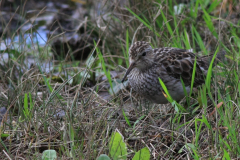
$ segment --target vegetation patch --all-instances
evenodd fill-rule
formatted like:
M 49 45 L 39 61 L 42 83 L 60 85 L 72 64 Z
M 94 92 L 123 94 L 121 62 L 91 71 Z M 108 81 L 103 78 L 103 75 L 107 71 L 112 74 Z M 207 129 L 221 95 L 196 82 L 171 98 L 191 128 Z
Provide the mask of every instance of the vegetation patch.
M 238 159 L 240 155 L 240 117 L 239 113 L 240 99 L 239 71 L 240 23 L 240 1 L 224 0 L 196 0 L 192 1 L 162 0 L 101 1 L 97 0 L 39 1 L 5 1 L 0 2 L 1 11 L 0 44 L 0 148 L 0 159 L 120 159 Z M 159 80 L 170 103 L 166 104 L 153 104 L 140 97 L 132 90 L 127 81 L 121 82 L 126 70 L 129 66 L 128 51 L 133 41 L 148 41 L 153 48 L 166 47 L 175 47 L 190 50 L 198 55 L 216 54 L 218 52 L 225 52 L 223 60 L 214 67 L 212 62 L 203 85 L 197 88 L 193 87 L 194 75 L 191 84 L 191 94 L 186 96 L 183 100 L 177 103 L 168 95 L 168 90 L 160 78 Z

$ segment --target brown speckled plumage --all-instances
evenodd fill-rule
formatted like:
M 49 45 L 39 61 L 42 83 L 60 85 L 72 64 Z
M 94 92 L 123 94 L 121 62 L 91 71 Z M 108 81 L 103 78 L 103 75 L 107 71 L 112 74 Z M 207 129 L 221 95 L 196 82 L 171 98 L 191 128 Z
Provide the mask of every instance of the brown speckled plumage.
M 162 79 L 168 90 L 172 98 L 177 101 L 181 100 L 185 96 L 180 78 L 181 77 L 185 84 L 187 92 L 190 92 L 190 88 L 195 57 L 196 57 L 197 61 L 194 83 L 194 88 L 204 83 L 205 81 L 204 79 L 213 56 L 213 55 L 198 57 L 193 53 L 183 49 L 173 48 L 159 48 L 153 49 L 149 43 L 142 41 L 138 41 L 131 46 L 129 50 L 129 58 L 130 66 L 127 71 L 123 79 L 123 81 L 128 77 L 129 82 L 132 88 L 141 96 L 155 103 L 164 104 L 168 102 L 162 93 L 162 88 L 159 82 L 158 77 Z

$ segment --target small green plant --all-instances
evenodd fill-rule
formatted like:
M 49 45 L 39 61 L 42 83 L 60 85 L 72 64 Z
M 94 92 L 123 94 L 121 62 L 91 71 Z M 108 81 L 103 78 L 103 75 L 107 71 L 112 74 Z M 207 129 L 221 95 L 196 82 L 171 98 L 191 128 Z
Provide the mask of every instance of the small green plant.
M 111 160 L 106 154 L 102 154 L 96 159 L 99 160 Z
M 42 159 L 43 160 L 53 160 L 57 159 L 57 154 L 55 150 L 46 150 L 43 152 Z
M 126 144 L 123 140 L 123 136 L 118 132 L 120 131 L 116 131 L 112 134 L 111 139 L 109 145 L 109 149 L 110 157 L 114 159 L 112 160 L 123 160 L 127 159 L 127 148 Z M 150 153 L 148 148 L 146 147 L 144 148 L 143 148 L 137 152 L 135 154 L 132 160 L 149 160 L 150 158 Z M 110 159 L 107 155 L 103 154 L 101 154 L 98 158 L 97 160 L 106 160 Z
M 111 138 L 109 145 L 109 149 L 110 155 L 114 160 L 121 159 L 127 159 L 127 148 L 126 144 L 123 140 L 123 136 L 118 132 L 115 131 L 112 135 Z
M 133 158 L 132 160 L 146 160 L 150 159 L 150 153 L 148 148 L 146 147 L 143 148 L 137 152 L 136 153 Z

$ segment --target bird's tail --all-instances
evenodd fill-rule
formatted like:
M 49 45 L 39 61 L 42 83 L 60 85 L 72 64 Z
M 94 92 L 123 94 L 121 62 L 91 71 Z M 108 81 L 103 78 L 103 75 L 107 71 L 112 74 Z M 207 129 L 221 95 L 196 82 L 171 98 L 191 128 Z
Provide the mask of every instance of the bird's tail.
M 212 55 L 209 55 L 201 57 L 200 61 L 198 61 L 198 63 L 203 69 L 207 71 L 214 55 L 215 54 L 210 54 Z M 224 61 L 226 53 L 226 51 L 222 51 L 218 52 L 215 58 L 213 65 L 213 67 L 218 63 L 222 61 Z

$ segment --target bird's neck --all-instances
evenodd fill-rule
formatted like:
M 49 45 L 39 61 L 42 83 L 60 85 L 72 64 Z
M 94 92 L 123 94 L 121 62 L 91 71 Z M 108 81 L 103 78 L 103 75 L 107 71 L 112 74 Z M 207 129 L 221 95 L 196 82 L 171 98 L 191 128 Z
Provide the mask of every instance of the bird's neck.
M 151 69 L 152 67 L 152 65 L 147 66 L 146 64 L 146 66 L 138 67 L 135 69 L 140 73 L 144 73 Z

